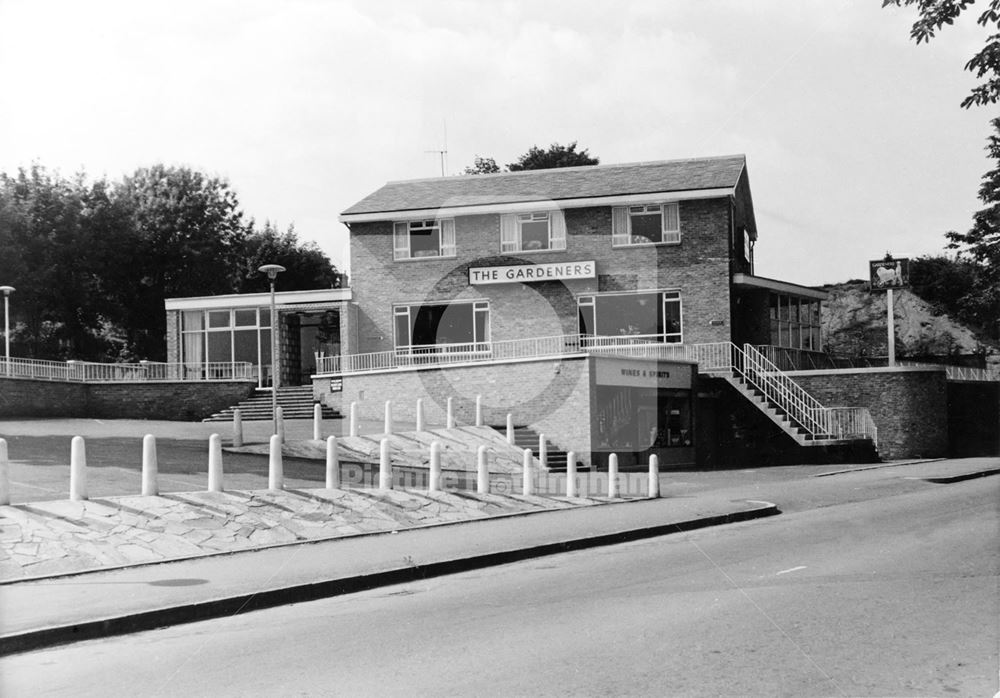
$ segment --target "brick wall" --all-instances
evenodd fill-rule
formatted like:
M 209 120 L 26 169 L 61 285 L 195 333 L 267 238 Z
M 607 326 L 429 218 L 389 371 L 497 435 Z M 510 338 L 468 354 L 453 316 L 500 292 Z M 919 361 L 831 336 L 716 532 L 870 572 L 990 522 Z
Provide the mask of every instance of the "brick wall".
M 128 419 L 198 420 L 250 396 L 254 392 L 255 382 L 153 382 L 94 384 L 70 383 L 0 378 L 0 417 L 66 417 Z
M 345 417 L 351 401 L 357 401 L 359 418 L 368 425 L 384 423 L 384 401 L 392 399 L 394 420 L 412 423 L 415 419 L 416 398 L 423 398 L 425 415 L 429 425 L 443 425 L 445 421 L 447 398 L 452 397 L 457 423 L 474 424 L 476 395 L 482 395 L 484 424 L 504 425 L 508 411 L 512 413 L 516 424 L 529 426 L 549 436 L 550 440 L 562 449 L 575 450 L 582 454 L 590 452 L 590 363 L 583 356 L 571 359 L 535 361 L 494 365 L 483 365 L 414 371 L 344 376 L 341 396 Z
M 878 448 L 882 459 L 890 459 L 946 456 L 948 448 L 946 375 L 942 368 L 897 367 L 893 368 L 798 372 L 788 373 L 795 381 L 826 407 L 847 406 L 868 408 L 878 429 Z
M 730 294 L 729 285 L 731 206 L 728 198 L 680 202 L 682 244 L 626 248 L 611 248 L 611 207 L 566 209 L 567 251 L 499 254 L 499 215 L 464 216 L 456 218 L 457 259 L 427 258 L 394 262 L 392 256 L 392 221 L 353 224 L 351 229 L 352 291 L 357 310 L 356 325 L 359 352 L 383 351 L 393 349 L 393 304 L 488 299 L 490 303 L 491 338 L 495 341 L 578 332 L 576 296 L 599 291 L 650 289 L 679 289 L 682 295 L 684 342 L 694 343 L 730 340 Z M 468 280 L 468 267 L 592 260 L 596 260 L 598 279 L 470 287 Z
M 174 310 L 166 311 L 166 338 L 167 356 L 166 361 L 169 363 L 177 363 L 181 362 L 181 355 L 180 311 Z

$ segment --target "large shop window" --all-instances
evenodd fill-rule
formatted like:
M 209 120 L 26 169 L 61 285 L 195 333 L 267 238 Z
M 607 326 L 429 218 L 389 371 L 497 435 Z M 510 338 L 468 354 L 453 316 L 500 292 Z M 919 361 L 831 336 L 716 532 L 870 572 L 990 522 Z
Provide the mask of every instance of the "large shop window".
M 425 220 L 394 223 L 393 243 L 395 260 L 402 260 L 435 257 L 455 257 L 456 253 L 455 221 L 451 218 L 442 220 Z
M 213 371 L 212 364 L 230 364 L 234 362 L 248 362 L 256 368 L 270 363 L 270 319 L 268 309 L 215 309 L 206 311 L 202 310 L 186 311 L 182 312 L 182 328 L 181 360 L 186 366 L 186 370 L 193 372 Z
M 774 346 L 815 351 L 821 351 L 820 316 L 820 302 L 816 300 L 798 298 L 781 294 L 771 294 L 769 299 L 770 309 L 770 344 Z
M 489 306 L 487 301 L 475 301 L 444 304 L 404 305 L 394 307 L 395 333 L 395 346 L 398 351 L 409 353 L 480 352 L 489 351 Z
M 681 234 L 679 214 L 679 203 L 671 203 L 614 207 L 612 211 L 612 246 L 626 246 L 656 244 L 677 244 L 681 242 Z
M 564 215 L 560 209 L 556 211 L 501 215 L 501 253 L 508 253 L 566 249 L 566 228 Z
M 627 338 L 631 341 L 647 341 L 669 343 L 682 343 L 682 313 L 680 293 L 676 291 L 652 291 L 646 292 L 601 294 L 579 297 L 579 322 L 580 334 L 601 338 Z

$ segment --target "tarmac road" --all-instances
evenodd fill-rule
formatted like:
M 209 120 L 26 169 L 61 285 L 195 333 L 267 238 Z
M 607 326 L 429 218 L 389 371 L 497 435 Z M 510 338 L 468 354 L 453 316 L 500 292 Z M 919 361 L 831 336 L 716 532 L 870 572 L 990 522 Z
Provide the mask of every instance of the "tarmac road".
M 910 488 L 902 480 L 897 494 L 810 509 L 763 520 L 557 556 L 217 620 L 13 656 L 0 661 L 5 695 L 556 695 L 783 696 L 991 696 L 997 691 L 998 641 L 997 478 Z

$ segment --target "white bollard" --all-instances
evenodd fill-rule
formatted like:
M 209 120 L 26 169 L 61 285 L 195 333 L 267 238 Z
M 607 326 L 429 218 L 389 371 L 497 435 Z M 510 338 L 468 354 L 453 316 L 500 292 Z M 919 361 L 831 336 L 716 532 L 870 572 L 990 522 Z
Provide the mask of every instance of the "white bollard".
M 269 466 L 268 489 L 273 490 L 279 490 L 283 489 L 283 465 L 281 445 L 282 443 L 279 435 L 275 434 L 270 437 L 269 446 Z
M 208 481 L 208 492 L 223 492 L 223 477 L 222 446 L 220 434 L 211 434 L 209 440 Z
M 327 438 L 326 460 L 326 480 L 325 485 L 327 489 L 339 489 L 341 485 L 340 478 L 340 472 L 338 446 L 337 440 L 335 436 L 331 436 Z
M 574 451 L 567 452 L 566 483 L 566 497 L 571 498 L 577 497 L 577 476 L 576 455 Z
M 357 403 L 352 401 L 349 408 L 349 436 L 353 437 L 358 435 Z
M 439 492 L 441 487 L 440 443 L 434 440 L 430 446 L 430 469 L 428 492 Z
M 525 448 L 523 451 L 523 467 L 522 490 L 522 495 L 533 495 L 532 459 L 532 453 L 531 449 Z
M 87 499 L 86 474 L 86 455 L 85 442 L 82 436 L 74 436 L 71 443 L 70 486 L 70 500 L 78 501 Z
M 618 459 L 617 454 L 612 453 L 609 457 L 608 472 L 608 498 L 617 498 L 619 493 L 618 482 Z
M 487 459 L 487 447 L 481 444 L 477 449 L 477 494 L 488 494 L 490 489 L 489 482 L 489 475 Z
M 388 490 L 392 489 L 392 467 L 389 448 L 389 439 L 380 439 L 380 457 L 379 490 Z
M 284 444 L 285 440 L 285 430 L 283 413 L 283 409 L 280 405 L 276 408 L 277 428 L 277 435 L 280 439 L 280 443 Z
M 391 400 L 386 400 L 384 408 L 384 433 L 390 436 L 393 432 L 392 405 Z
M 508 413 L 506 416 L 506 437 L 508 444 L 513 445 L 515 444 L 515 438 L 513 418 L 512 414 Z
M 659 477 L 659 469 L 658 456 L 655 454 L 651 454 L 649 460 L 648 487 L 648 498 L 657 498 L 660 496 Z
M 313 413 L 313 440 L 322 440 L 322 405 L 319 403 L 315 403 Z
M 448 396 L 446 404 L 446 428 L 451 429 L 455 428 L 455 420 L 453 406 L 453 398 Z
M 7 443 L 5 439 L 0 438 L 0 505 L 10 505 L 9 463 Z
M 547 468 L 547 446 L 545 434 L 540 434 L 539 437 L 538 451 L 539 455 L 538 458 L 541 468 L 543 469 Z
M 425 427 L 424 418 L 424 404 L 422 398 L 418 398 L 416 402 L 416 431 L 423 431 Z
M 482 395 L 477 395 L 475 399 L 475 426 L 479 427 L 483 426 L 482 403 Z
M 158 495 L 158 485 L 157 481 L 158 473 L 158 466 L 155 435 L 147 434 L 143 437 L 142 446 L 142 467 L 141 494 L 144 496 L 154 496 Z
M 233 414 L 233 447 L 237 448 L 243 446 L 243 433 L 242 418 L 240 408 L 235 408 Z

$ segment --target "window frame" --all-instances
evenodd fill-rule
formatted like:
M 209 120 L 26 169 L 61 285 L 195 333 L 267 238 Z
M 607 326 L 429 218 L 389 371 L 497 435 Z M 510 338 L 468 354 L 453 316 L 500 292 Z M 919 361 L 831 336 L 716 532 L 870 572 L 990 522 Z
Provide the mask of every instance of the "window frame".
M 623 206 L 616 206 L 612 208 L 612 246 L 616 248 L 621 247 L 638 247 L 656 245 L 680 245 L 682 241 L 682 231 L 679 201 L 646 204 L 634 204 Z M 660 215 L 660 240 L 650 240 L 644 236 L 634 235 L 632 229 L 632 216 L 651 216 Z M 636 241 L 636 237 L 645 239 Z
M 566 251 L 567 247 L 567 236 L 564 212 L 560 209 L 547 210 L 513 213 L 500 215 L 500 245 L 499 249 L 501 254 L 529 254 Z M 547 246 L 543 248 L 531 249 L 524 248 L 523 224 L 539 222 L 544 219 L 548 224 Z
M 478 352 L 480 345 L 487 345 L 484 351 L 489 351 L 491 333 L 490 302 L 482 298 L 456 301 L 400 303 L 392 305 L 393 327 L 393 351 L 399 355 L 411 356 L 418 355 L 414 348 L 432 347 L 438 344 L 422 344 L 416 345 L 412 343 L 414 315 L 422 306 L 449 306 L 466 305 L 471 306 L 472 320 L 473 341 L 459 344 L 472 344 Z M 407 344 L 400 344 L 398 319 L 406 317 L 406 330 L 409 335 Z M 483 317 L 483 332 L 485 337 L 478 337 L 479 318 Z
M 624 296 L 635 296 L 649 294 L 659 294 L 660 312 L 664 327 L 664 332 L 660 333 L 657 342 L 667 344 L 683 344 L 683 301 L 680 289 L 672 288 L 666 289 L 645 289 L 634 291 L 621 291 L 585 294 L 577 297 L 578 307 L 578 334 L 582 337 L 604 337 L 609 336 L 586 333 L 580 321 L 585 312 L 589 313 L 590 321 L 596 332 L 597 322 L 597 299 L 601 297 Z M 678 328 L 678 332 L 665 332 L 668 315 L 667 310 L 671 303 L 676 303 L 676 313 Z M 641 335 L 647 337 L 650 335 Z
M 445 258 L 453 258 L 457 256 L 457 249 L 455 229 L 455 218 L 423 218 L 415 220 L 394 221 L 392 234 L 393 256 L 393 261 L 424 261 Z M 423 230 L 437 230 L 438 240 L 437 254 L 413 256 L 412 236 L 413 232 Z

